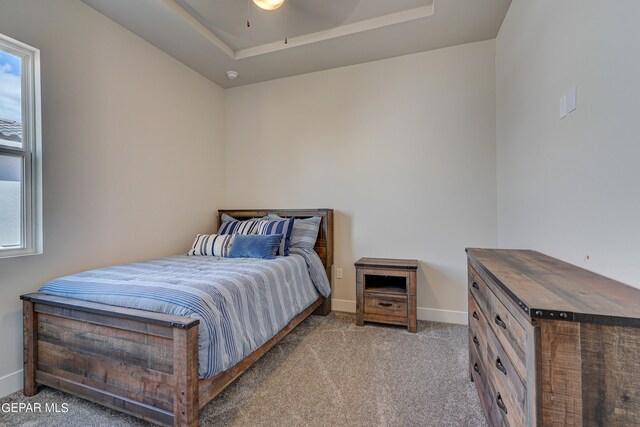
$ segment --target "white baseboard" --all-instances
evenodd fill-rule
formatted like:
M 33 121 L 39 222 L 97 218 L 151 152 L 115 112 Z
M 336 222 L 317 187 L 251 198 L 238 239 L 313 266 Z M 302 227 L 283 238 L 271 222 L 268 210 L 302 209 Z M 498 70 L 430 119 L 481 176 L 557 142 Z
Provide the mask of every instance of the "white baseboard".
M 439 322 L 457 324 L 468 324 L 468 313 L 463 311 L 459 311 L 438 309 L 418 307 L 417 310 L 417 319 L 422 320 Z M 351 313 L 356 313 L 356 305 L 355 301 L 332 299 L 332 310 Z
M 460 311 L 417 307 L 417 319 L 438 322 L 468 325 L 468 313 L 465 311 Z
M 23 385 L 23 369 L 18 371 L 0 378 L 0 398 L 8 395 L 14 392 L 22 389 Z
M 332 299 L 332 311 L 337 311 L 351 313 L 355 313 L 356 311 L 356 302 L 354 301 L 336 299 Z

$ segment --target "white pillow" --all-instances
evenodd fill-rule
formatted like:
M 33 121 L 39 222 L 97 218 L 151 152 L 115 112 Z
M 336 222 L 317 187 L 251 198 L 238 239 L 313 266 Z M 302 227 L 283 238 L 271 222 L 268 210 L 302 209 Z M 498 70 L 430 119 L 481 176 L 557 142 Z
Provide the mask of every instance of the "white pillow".
M 202 234 L 198 234 L 194 242 L 191 250 L 186 254 L 192 256 L 210 256 L 227 257 L 231 247 L 235 238 L 235 234 L 223 235 L 218 235 L 214 234 L 210 235 Z

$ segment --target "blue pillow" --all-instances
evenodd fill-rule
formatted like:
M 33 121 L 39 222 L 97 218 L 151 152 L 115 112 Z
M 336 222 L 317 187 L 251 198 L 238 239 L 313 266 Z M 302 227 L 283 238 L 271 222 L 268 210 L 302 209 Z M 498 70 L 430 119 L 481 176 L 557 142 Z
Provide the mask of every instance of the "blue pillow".
M 256 234 L 263 235 L 270 235 L 279 234 L 283 236 L 278 250 L 277 255 L 285 256 L 289 255 L 290 240 L 294 224 L 295 219 L 292 217 L 287 219 L 273 220 L 263 220 L 259 221 Z
M 282 238 L 283 234 L 265 235 L 244 235 L 238 234 L 235 239 L 228 256 L 232 258 L 249 258 L 274 259 Z

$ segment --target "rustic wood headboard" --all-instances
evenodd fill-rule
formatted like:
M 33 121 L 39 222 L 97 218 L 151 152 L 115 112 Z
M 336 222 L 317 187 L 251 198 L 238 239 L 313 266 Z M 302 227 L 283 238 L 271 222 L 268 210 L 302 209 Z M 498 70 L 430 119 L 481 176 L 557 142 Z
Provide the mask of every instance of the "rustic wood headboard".
M 333 222 L 333 209 L 235 209 L 233 210 L 218 210 L 218 227 L 220 226 L 222 214 L 227 214 L 239 220 L 243 220 L 262 217 L 271 214 L 275 214 L 284 217 L 307 218 L 317 216 L 322 218 L 320 225 L 318 237 L 314 249 L 322 261 L 332 288 L 332 274 L 334 243 Z M 328 314 L 331 309 L 330 299 L 329 297 L 322 307 L 324 314 Z

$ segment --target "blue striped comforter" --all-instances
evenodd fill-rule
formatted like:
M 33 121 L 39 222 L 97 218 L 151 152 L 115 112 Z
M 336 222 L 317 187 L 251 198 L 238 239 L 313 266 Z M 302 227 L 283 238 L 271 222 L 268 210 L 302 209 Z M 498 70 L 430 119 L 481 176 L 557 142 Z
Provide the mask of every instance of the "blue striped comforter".
M 331 289 L 316 252 L 297 251 L 291 255 L 270 260 L 200 256 L 177 256 L 93 270 L 64 277 L 51 281 L 40 289 L 41 293 L 113 305 L 196 318 L 200 320 L 199 333 L 199 377 L 208 378 L 233 366 L 271 338 L 293 318 L 317 299 L 319 294 L 328 295 Z

